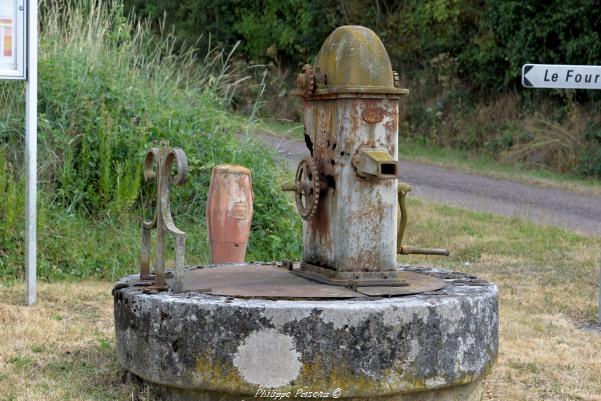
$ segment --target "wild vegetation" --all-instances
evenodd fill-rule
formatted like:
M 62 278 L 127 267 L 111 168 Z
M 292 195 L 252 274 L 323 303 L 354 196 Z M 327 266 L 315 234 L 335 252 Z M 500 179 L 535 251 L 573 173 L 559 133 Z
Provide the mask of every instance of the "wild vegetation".
M 181 48 L 175 54 L 173 36 L 167 34 L 155 35 L 144 21 L 124 16 L 122 2 L 116 0 L 107 2 L 43 2 L 39 70 L 39 171 L 40 175 L 39 272 L 42 278 L 84 277 L 91 276 L 113 278 L 135 270 L 138 257 L 140 224 L 142 213 L 149 219 L 153 213 L 152 185 L 142 186 L 141 166 L 145 152 L 158 141 L 165 139 L 186 151 L 189 165 L 189 183 L 175 190 L 173 201 L 177 224 L 189 233 L 188 259 L 192 263 L 206 262 L 207 250 L 204 212 L 211 169 L 220 163 L 237 163 L 249 166 L 253 172 L 256 210 L 248 256 L 256 260 L 270 260 L 298 255 L 300 222 L 277 185 L 279 168 L 268 152 L 256 144 L 246 133 L 254 118 L 233 117 L 228 110 L 238 82 L 230 63 L 231 52 L 214 48 L 199 60 L 192 48 Z M 23 84 L 5 81 L 0 86 L 0 274 L 4 281 L 22 276 L 23 260 L 23 120 Z
M 521 163 L 597 179 L 601 177 L 601 116 L 598 112 L 601 98 L 595 91 L 545 90 L 523 90 L 518 80 L 524 63 L 597 64 L 601 56 L 601 12 L 595 0 L 566 1 L 422 0 L 317 0 L 308 2 L 296 0 L 243 0 L 232 2 L 213 0 L 126 0 L 127 7 L 171 26 L 181 40 L 207 47 L 210 39 L 230 47 L 240 40 L 239 64 L 268 65 L 265 117 L 300 120 L 299 104 L 289 100 L 288 93 L 302 64 L 313 60 L 325 38 L 335 27 L 346 24 L 360 24 L 371 28 L 382 38 L 395 68 L 400 72 L 404 85 L 412 91 L 406 102 L 406 123 L 400 127 L 403 139 L 432 148 L 445 147 L 487 154 L 504 163 Z M 247 109 L 249 91 L 242 91 L 236 99 L 239 110 Z

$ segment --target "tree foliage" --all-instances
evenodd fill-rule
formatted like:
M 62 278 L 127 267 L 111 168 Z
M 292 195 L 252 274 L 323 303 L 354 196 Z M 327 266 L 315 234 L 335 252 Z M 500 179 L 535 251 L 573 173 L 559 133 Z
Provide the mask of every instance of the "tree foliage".
M 226 46 L 241 40 L 246 57 L 256 63 L 274 60 L 295 66 L 308 60 L 316 54 L 325 37 L 337 26 L 345 24 L 360 24 L 371 28 L 382 38 L 396 67 L 411 76 L 428 66 L 429 61 L 443 52 L 458 60 L 462 79 L 473 87 L 497 91 L 509 89 L 518 82 L 521 65 L 527 62 L 584 64 L 597 62 L 601 57 L 601 11 L 596 0 L 580 0 L 568 2 L 557 0 L 544 2 L 532 0 L 344 0 L 333 2 L 326 0 L 303 1 L 299 0 L 236 0 L 232 1 L 208 0 L 127 0 L 128 5 L 144 15 L 151 15 L 159 20 L 164 17 L 167 24 L 172 25 L 179 37 L 191 42 L 199 41 L 206 46 L 210 36 Z

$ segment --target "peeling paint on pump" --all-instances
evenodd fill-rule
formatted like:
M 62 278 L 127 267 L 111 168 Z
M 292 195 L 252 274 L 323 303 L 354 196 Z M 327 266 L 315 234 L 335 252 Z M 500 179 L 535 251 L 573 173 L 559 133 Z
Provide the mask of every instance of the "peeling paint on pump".
M 401 246 L 402 236 L 398 237 L 407 221 L 403 197 L 399 197 L 398 180 L 401 174 L 398 158 L 398 135 L 399 101 L 409 90 L 399 88 L 398 74 L 393 71 L 387 52 L 378 36 L 367 28 L 359 26 L 343 26 L 336 29 L 325 41 L 317 57 L 314 72 L 312 66 L 306 64 L 297 80 L 300 89 L 292 93 L 303 97 L 304 105 L 304 134 L 311 156 L 302 161 L 298 169 L 299 173 L 309 165 L 314 172 L 310 187 L 297 179 L 294 185 L 283 186 L 285 190 L 295 191 L 299 212 L 305 221 L 303 260 L 297 275 L 328 284 L 339 285 L 351 282 L 356 286 L 381 286 L 380 295 L 393 293 L 383 288 L 408 285 L 395 271 L 397 254 L 416 253 L 447 255 L 447 250 Z M 399 204 L 405 215 L 397 220 Z

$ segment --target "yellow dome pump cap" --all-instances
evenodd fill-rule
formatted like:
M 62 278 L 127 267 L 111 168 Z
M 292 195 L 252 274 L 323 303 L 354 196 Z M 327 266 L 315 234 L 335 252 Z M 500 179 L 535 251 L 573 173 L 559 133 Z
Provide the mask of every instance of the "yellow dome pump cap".
M 316 59 L 315 74 L 324 78 L 324 82 L 317 85 L 317 94 L 324 93 L 362 93 L 385 94 L 407 94 L 408 90 L 398 88 L 398 78 L 395 77 L 388 54 L 380 38 L 371 30 L 362 26 L 341 26 L 333 31 L 324 42 Z

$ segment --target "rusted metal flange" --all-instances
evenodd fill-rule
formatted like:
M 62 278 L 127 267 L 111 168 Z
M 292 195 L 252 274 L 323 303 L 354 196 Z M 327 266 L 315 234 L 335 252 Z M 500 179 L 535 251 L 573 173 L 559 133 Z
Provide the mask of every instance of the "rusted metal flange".
M 306 275 L 300 274 L 300 266 L 297 262 L 292 265 L 292 270 L 286 263 L 280 264 L 269 264 L 252 263 L 209 266 L 200 266 L 186 270 L 183 279 L 183 292 L 194 292 L 206 294 L 239 298 L 276 299 L 343 299 L 406 295 L 438 290 L 446 286 L 444 281 L 432 276 L 410 272 L 391 272 L 399 280 L 394 282 L 383 280 L 372 282 L 370 287 L 364 286 L 362 280 L 350 280 L 332 285 L 317 281 Z

